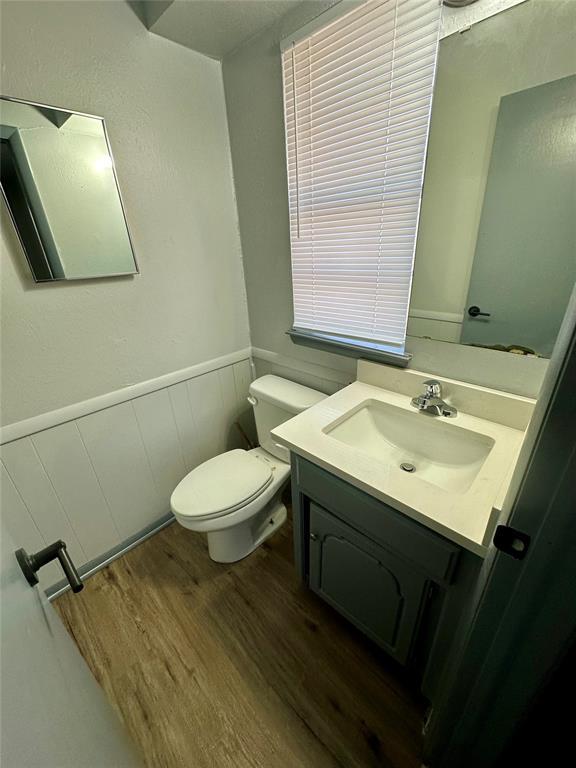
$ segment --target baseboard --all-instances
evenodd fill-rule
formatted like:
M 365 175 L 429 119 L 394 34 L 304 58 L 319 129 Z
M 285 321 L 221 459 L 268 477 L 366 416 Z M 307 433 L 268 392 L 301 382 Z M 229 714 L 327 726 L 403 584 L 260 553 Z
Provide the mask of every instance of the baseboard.
M 99 557 L 87 563 L 78 569 L 81 577 L 85 580 L 104 568 L 169 525 L 176 521 L 172 513 L 168 513 L 164 517 L 123 542 L 116 547 Z M 49 601 L 52 601 L 71 589 L 67 580 L 64 579 L 46 590 L 46 595 Z

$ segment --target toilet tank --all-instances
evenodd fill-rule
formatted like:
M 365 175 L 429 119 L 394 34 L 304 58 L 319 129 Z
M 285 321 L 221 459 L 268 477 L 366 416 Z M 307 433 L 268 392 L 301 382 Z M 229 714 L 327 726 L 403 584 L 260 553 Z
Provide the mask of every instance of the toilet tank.
M 289 450 L 283 446 L 278 445 L 270 434 L 272 429 L 328 396 L 318 391 L 274 375 L 265 375 L 252 382 L 249 389 L 250 395 L 249 400 L 253 406 L 259 443 L 267 452 L 284 461 L 289 462 Z

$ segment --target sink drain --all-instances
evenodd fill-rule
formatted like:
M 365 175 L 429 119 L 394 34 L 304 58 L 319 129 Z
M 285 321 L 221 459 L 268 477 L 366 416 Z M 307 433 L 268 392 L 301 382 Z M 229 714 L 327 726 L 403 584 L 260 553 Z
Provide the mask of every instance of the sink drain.
M 403 462 L 399 465 L 401 469 L 406 472 L 411 473 L 416 471 L 416 468 L 414 464 L 407 462 Z

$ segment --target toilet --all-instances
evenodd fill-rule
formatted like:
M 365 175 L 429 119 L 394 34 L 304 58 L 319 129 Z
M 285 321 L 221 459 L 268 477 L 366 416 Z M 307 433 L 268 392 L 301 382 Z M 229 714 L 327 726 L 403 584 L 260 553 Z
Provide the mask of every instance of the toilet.
M 203 463 L 194 469 L 178 484 L 171 497 L 171 508 L 178 522 L 185 528 L 207 534 L 209 554 L 212 560 L 225 563 L 235 562 L 249 555 L 286 521 L 287 510 L 281 499 L 281 494 L 290 477 L 289 450 L 275 442 L 271 434 L 272 429 L 325 398 L 325 394 L 274 375 L 264 375 L 250 384 L 248 400 L 253 408 L 260 447 L 250 450 L 237 449 L 225 452 Z

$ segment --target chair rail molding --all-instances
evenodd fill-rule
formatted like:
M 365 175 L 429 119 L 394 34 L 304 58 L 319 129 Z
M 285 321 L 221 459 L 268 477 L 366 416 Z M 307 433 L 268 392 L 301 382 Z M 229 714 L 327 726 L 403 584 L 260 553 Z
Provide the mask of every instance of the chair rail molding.
M 21 438 L 82 417 L 176 384 L 245 360 L 251 360 L 251 347 L 243 349 L 150 379 L 115 390 L 87 400 L 71 404 L 62 408 L 40 414 L 31 418 L 0 427 L 0 446 Z

